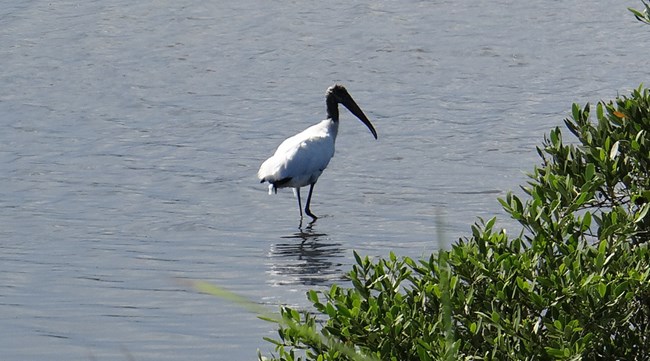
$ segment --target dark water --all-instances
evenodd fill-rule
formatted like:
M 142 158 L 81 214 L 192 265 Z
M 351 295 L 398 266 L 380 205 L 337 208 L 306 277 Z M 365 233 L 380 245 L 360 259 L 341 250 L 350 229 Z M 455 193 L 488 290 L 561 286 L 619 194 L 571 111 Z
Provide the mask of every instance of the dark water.
M 188 290 L 182 280 L 206 279 L 276 309 L 278 304 L 307 305 L 303 292 L 339 281 L 353 261 L 352 250 L 369 255 L 425 255 L 467 233 L 476 216 L 503 215 L 495 199 L 518 187 L 537 160 L 534 148 L 548 130 L 569 114 L 571 104 L 611 99 L 648 80 L 647 45 L 650 28 L 639 25 L 625 8 L 641 6 L 637 1 L 581 1 L 367 2 L 210 2 L 182 1 L 133 2 L 117 0 L 77 2 L 9 1 L 0 8 L 0 120 L 0 346 L 3 360 L 128 360 L 242 360 L 255 358 L 257 347 L 267 354 L 271 348 L 261 338 L 274 335 L 274 328 L 233 304 Z M 315 224 L 299 226 L 297 205 L 289 190 L 270 197 L 254 177 L 258 167 L 283 139 L 324 118 L 324 90 L 335 81 L 343 82 L 378 129 L 378 142 L 352 115 L 343 111 L 336 156 L 317 184 L 311 210 L 322 217 Z

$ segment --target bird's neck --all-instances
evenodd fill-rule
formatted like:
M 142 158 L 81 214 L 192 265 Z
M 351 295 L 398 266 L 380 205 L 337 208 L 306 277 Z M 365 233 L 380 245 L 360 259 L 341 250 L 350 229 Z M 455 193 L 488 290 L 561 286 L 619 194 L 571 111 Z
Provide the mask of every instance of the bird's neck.
M 329 137 L 334 140 L 336 139 L 338 132 L 339 122 L 335 121 L 331 118 L 327 118 L 320 123 L 318 125 L 319 131 L 324 132 L 319 136 L 325 137 Z
M 327 115 L 328 119 L 332 119 L 334 122 L 338 122 L 339 118 L 338 104 L 334 98 L 335 97 L 329 96 L 328 96 L 326 100 L 327 108 Z

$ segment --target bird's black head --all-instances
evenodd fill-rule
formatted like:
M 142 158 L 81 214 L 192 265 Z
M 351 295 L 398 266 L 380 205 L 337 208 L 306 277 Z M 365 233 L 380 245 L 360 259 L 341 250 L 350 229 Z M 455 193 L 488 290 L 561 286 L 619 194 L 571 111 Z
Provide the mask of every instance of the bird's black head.
M 363 112 L 350 95 L 344 86 L 338 84 L 334 84 L 327 89 L 326 98 L 328 117 L 338 122 L 339 115 L 338 110 L 338 105 L 339 103 L 343 105 L 367 126 L 376 140 L 377 138 L 377 133 L 373 126 Z
M 327 89 L 327 95 L 329 96 L 330 94 L 338 98 L 345 95 L 349 96 L 349 94 L 344 86 L 340 84 L 334 84 Z

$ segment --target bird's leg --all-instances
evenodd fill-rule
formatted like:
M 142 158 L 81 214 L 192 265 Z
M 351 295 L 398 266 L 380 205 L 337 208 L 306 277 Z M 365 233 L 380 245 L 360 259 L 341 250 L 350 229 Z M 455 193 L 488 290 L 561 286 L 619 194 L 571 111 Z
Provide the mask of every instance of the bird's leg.
M 301 220 L 303 216 L 302 211 L 301 200 L 300 193 L 300 189 L 301 188 L 297 187 L 295 188 L 294 188 L 296 196 L 298 200 L 300 214 Z
M 312 213 L 311 214 L 310 208 L 310 204 L 313 190 L 315 183 L 310 184 L 310 188 L 306 205 L 305 209 L 305 213 L 309 216 L 315 220 L 319 218 Z

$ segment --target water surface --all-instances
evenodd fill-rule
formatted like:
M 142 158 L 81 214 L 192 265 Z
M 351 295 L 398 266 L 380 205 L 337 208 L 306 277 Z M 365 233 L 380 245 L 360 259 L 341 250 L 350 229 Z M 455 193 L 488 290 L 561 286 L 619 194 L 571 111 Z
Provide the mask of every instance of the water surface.
M 79 2 L 9 1 L 0 10 L 0 56 L 2 60 L 0 104 L 0 341 L 4 360 L 48 359 L 223 360 L 253 359 L 259 347 L 267 354 L 272 348 L 261 337 L 274 335 L 275 328 L 227 302 L 189 290 L 181 280 L 209 280 L 275 309 L 279 303 L 306 306 L 305 291 L 339 282 L 354 261 L 352 250 L 368 255 L 398 254 L 420 257 L 467 234 L 477 216 L 503 215 L 495 199 L 519 186 L 537 161 L 535 147 L 550 128 L 561 124 L 572 104 L 611 99 L 647 80 L 647 28 L 638 24 L 625 8 L 641 6 L 636 1 L 566 2 L 531 1 L 425 2 L 288 2 L 280 5 L 257 1 L 213 2 L 175 1 L 135 2 L 116 0 Z M 322 217 L 312 224 L 299 226 L 297 203 L 288 190 L 270 197 L 254 177 L 258 167 L 282 140 L 325 117 L 324 91 L 333 82 L 343 82 L 378 130 L 378 141 L 349 113 L 343 110 L 336 155 L 316 186 L 311 210 Z

